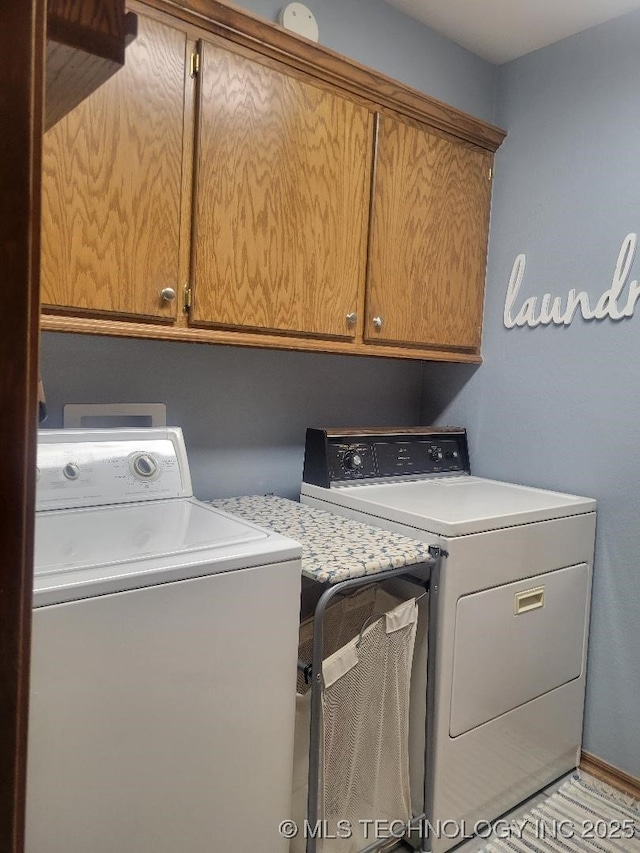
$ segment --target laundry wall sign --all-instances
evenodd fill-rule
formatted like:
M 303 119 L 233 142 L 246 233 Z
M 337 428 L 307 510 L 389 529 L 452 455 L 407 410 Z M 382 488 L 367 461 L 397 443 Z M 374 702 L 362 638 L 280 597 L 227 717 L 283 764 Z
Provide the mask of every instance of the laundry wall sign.
M 506 293 L 504 312 L 504 325 L 508 328 L 528 326 L 532 328 L 553 324 L 560 325 L 569 325 L 578 313 L 586 320 L 610 318 L 614 321 L 633 316 L 637 302 L 640 298 L 640 285 L 638 280 L 628 281 L 637 248 L 638 234 L 630 233 L 625 237 L 619 253 L 610 287 L 604 291 L 593 307 L 587 292 L 570 289 L 566 297 L 545 293 L 539 301 L 537 296 L 529 297 L 519 304 L 519 295 L 526 270 L 526 254 L 520 254 L 515 259 Z

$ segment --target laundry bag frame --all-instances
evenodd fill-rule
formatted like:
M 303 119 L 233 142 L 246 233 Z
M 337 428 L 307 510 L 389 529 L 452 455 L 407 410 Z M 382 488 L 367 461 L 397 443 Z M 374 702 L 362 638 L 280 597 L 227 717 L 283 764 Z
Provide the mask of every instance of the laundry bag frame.
M 431 848 L 427 827 L 433 813 L 433 726 L 429 724 L 432 719 L 435 705 L 435 672 L 437 625 L 437 610 L 440 570 L 444 553 L 438 546 L 430 546 L 429 551 L 431 558 L 423 563 L 382 571 L 375 574 L 375 583 L 381 583 L 392 578 L 402 578 L 422 586 L 429 594 L 429 608 L 425 737 L 424 793 L 424 813 L 411 817 L 410 825 L 419 824 L 420 851 L 427 853 Z M 321 764 L 322 760 L 322 702 L 323 688 L 322 671 L 324 640 L 324 621 L 327 608 L 335 597 L 372 583 L 373 576 L 367 575 L 338 582 L 330 586 L 323 592 L 316 605 L 313 618 L 313 643 L 311 667 L 300 661 L 299 667 L 311 680 L 310 734 L 307 809 L 307 821 L 309 826 L 316 826 L 319 821 Z M 390 838 L 376 840 L 358 853 L 372 853 L 389 844 Z M 317 837 L 311 833 L 306 840 L 306 853 L 317 853 Z

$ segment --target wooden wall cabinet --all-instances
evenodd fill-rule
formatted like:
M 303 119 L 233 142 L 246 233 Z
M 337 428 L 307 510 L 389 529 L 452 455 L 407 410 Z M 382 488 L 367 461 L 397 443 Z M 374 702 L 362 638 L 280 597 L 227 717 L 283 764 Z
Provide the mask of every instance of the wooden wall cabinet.
M 186 33 L 140 14 L 138 37 L 128 49 L 126 66 L 45 134 L 43 148 L 41 294 L 45 310 L 136 318 L 165 322 L 175 321 L 182 286 L 180 258 L 183 171 Z
M 423 126 L 378 114 L 377 119 L 366 315 L 364 330 L 365 340 L 369 342 L 448 349 L 479 350 L 480 344 L 491 190 L 492 154 L 469 144 L 446 137 Z
M 46 135 L 43 174 L 43 327 L 58 330 L 410 358 L 479 361 L 493 154 L 506 134 L 280 28 L 214 0 L 149 1 L 149 5 L 131 2 L 139 21 L 139 36 L 128 50 L 126 67 Z
M 194 189 L 194 203 L 191 323 L 199 326 L 276 333 L 353 339 L 364 277 L 370 174 L 371 116 L 366 107 L 296 77 L 249 54 L 235 52 L 203 40 L 200 49 L 197 150 Z

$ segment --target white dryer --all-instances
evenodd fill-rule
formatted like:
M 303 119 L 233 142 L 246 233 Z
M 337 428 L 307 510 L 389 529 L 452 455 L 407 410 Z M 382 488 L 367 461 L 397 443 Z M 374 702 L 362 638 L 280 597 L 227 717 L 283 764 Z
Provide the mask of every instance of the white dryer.
M 447 849 L 578 765 L 581 747 L 586 657 L 596 513 L 595 500 L 475 477 L 470 474 L 466 431 L 456 428 L 420 428 L 385 430 L 307 430 L 302 502 L 440 546 L 445 553 L 438 584 L 431 592 L 437 599 L 436 649 L 430 656 L 433 717 L 430 727 L 431 756 L 425 795 L 425 811 L 434 828 L 431 841 L 434 852 Z
M 39 435 L 33 629 L 27 787 L 26 853 L 199 853 L 237 848 L 258 837 L 264 853 L 285 853 L 289 843 L 278 834 L 278 825 L 290 812 L 300 585 L 300 545 L 194 500 L 181 430 L 171 429 L 42 431 Z

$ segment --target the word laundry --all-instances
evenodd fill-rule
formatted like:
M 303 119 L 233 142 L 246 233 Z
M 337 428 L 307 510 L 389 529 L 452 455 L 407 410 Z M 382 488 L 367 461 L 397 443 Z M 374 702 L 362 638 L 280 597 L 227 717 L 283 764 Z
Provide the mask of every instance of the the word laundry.
M 564 304 L 562 297 L 547 293 L 543 295 L 538 312 L 538 296 L 526 298 L 514 318 L 512 314 L 522 285 L 526 264 L 526 254 L 519 254 L 514 262 L 506 295 L 504 311 L 504 325 L 508 328 L 528 326 L 532 328 L 548 324 L 570 325 L 578 309 L 585 320 L 609 318 L 616 321 L 633 315 L 637 302 L 640 297 L 640 285 L 637 279 L 629 282 L 627 294 L 623 295 L 637 247 L 637 233 L 630 233 L 625 237 L 619 253 L 611 286 L 603 292 L 593 309 L 591 306 L 587 292 L 570 289 Z

